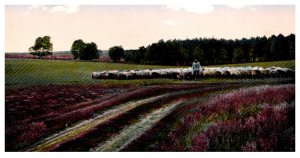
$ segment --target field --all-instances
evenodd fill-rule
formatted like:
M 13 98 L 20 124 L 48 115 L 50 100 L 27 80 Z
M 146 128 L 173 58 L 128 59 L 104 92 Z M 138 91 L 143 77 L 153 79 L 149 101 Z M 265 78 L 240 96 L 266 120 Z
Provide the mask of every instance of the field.
M 91 80 L 92 71 L 158 68 L 168 68 L 164 66 L 139 65 L 53 60 L 6 59 L 5 64 L 5 151 L 12 151 L 295 151 L 295 83 L 294 78 L 240 79 L 221 79 L 215 78 L 190 81 L 170 79 L 126 80 Z M 295 61 L 284 61 L 282 62 L 275 62 L 242 64 L 249 66 L 279 66 L 295 69 Z
M 176 80 L 162 79 L 126 81 L 122 81 L 112 80 L 105 81 L 93 80 L 91 77 L 91 73 L 95 71 L 114 70 L 146 69 L 149 68 L 155 69 L 156 68 L 174 68 L 176 67 L 166 66 L 140 65 L 124 64 L 116 64 L 96 62 L 65 61 L 57 60 L 34 60 L 30 59 L 26 60 L 14 59 L 6 59 L 5 64 L 5 82 L 6 88 L 32 85 L 41 84 L 92 84 L 90 83 L 96 84 L 100 83 L 111 84 L 152 84 L 160 83 L 179 82 Z M 295 61 L 280 61 L 278 62 L 270 62 L 254 63 L 234 65 L 225 65 L 228 66 L 261 66 L 265 67 L 274 66 L 279 66 L 288 68 L 295 69 Z
M 219 65 L 214 65 L 217 66 L 221 66 L 219 67 L 226 66 L 230 66 L 234 67 L 243 66 L 257 66 L 266 67 L 275 66 L 288 68 L 293 69 L 295 69 L 295 62 L 293 61 L 277 61 L 275 62 L 261 62 L 249 63 L 235 64 Z
M 134 69 L 157 68 L 166 68 L 166 66 L 154 66 L 140 65 L 120 64 L 116 64 L 92 62 L 69 61 L 53 60 L 34 60 L 6 59 L 5 64 L 5 71 L 6 75 L 5 78 L 6 82 L 5 83 L 8 88 L 12 86 L 37 85 L 35 84 L 69 84 L 95 83 L 100 83 L 96 80 L 92 80 L 91 75 L 92 71 L 98 71 L 120 69 L 118 70 Z

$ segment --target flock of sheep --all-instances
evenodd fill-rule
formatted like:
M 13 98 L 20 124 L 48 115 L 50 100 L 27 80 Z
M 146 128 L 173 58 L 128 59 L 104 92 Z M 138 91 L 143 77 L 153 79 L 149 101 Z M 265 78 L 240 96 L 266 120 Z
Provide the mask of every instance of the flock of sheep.
M 277 77 L 294 77 L 295 73 L 294 70 L 288 68 L 274 67 L 262 68 L 264 67 L 254 67 L 248 66 L 250 67 L 206 67 L 201 70 L 199 74 L 199 78 L 210 78 L 214 77 L 219 78 L 256 78 Z M 92 79 L 117 79 L 121 80 L 126 79 L 144 79 L 161 78 L 184 79 L 195 79 L 192 72 L 192 68 L 170 68 L 166 69 L 154 69 L 132 70 L 116 70 L 97 72 L 92 72 Z

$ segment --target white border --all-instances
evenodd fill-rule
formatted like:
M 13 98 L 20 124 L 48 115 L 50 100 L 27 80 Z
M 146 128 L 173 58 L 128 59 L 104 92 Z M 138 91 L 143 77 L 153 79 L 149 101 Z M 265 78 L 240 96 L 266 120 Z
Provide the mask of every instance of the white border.
M 2 53 L 1 56 L 1 66 L 0 70 L 1 75 L 0 82 L 2 83 L 1 94 L 1 107 L 0 111 L 1 113 L 1 139 L 0 143 L 1 149 L 1 157 L 8 157 L 12 158 L 19 157 L 25 158 L 23 157 L 60 157 L 64 158 L 69 157 L 90 157 L 88 158 L 97 157 L 119 157 L 123 156 L 134 157 L 147 157 L 151 158 L 162 157 L 167 158 L 180 157 L 178 158 L 187 157 L 223 157 L 247 157 L 252 158 L 257 156 L 260 157 L 272 156 L 273 157 L 289 157 L 287 158 L 295 157 L 299 151 L 299 118 L 297 114 L 299 113 L 299 107 L 296 107 L 296 152 L 283 153 L 279 152 L 265 153 L 267 152 L 253 153 L 239 153 L 235 152 L 227 153 L 218 152 L 212 153 L 213 152 L 199 153 L 190 152 L 188 153 L 179 152 L 174 153 L 168 152 L 163 153 L 159 152 L 154 152 L 148 153 L 143 152 L 127 153 L 91 153 L 74 152 L 70 153 L 66 152 L 62 153 L 28 153 L 4 152 L 4 122 L 5 84 L 4 80 L 5 70 L 4 48 L 5 30 L 5 21 L 4 17 L 5 9 L 5 5 L 17 5 L 48 4 L 54 4 L 58 5 L 67 4 L 83 4 L 122 5 L 130 5 L 134 4 L 141 5 L 139 4 L 148 5 L 159 5 L 172 3 L 173 4 L 191 3 L 195 3 L 195 5 L 208 4 L 239 4 L 237 5 L 248 4 L 252 5 L 256 4 L 289 5 L 296 5 L 296 16 L 299 18 L 297 9 L 298 9 L 297 3 L 295 3 L 299 1 L 293 0 L 248 0 L 211 0 L 207 1 L 185 0 L 141 0 L 120 0 L 44 0 L 46 1 L 36 0 L 25 1 L 19 0 L 3 0 L 0 2 L 1 6 L 0 17 L 2 24 L 0 25 L 1 27 L 0 49 Z M 298 71 L 300 67 L 297 63 L 299 60 L 298 50 L 299 42 L 298 34 L 297 34 L 299 22 L 296 17 L 296 78 L 298 80 Z M 296 91 L 296 106 L 297 106 L 299 95 Z M 296 85 L 296 89 L 299 89 L 298 83 Z M 296 80 L 296 84 L 298 81 Z

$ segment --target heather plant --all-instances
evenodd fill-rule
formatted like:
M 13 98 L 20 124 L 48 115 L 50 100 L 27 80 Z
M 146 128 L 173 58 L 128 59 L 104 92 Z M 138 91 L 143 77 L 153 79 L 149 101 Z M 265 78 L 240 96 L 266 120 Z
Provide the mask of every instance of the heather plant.
M 200 134 L 193 136 L 192 141 L 191 147 L 191 151 L 205 151 L 207 150 L 209 141 L 205 134 L 201 133 Z
M 245 105 L 246 106 L 267 103 L 275 105 L 285 101 L 287 102 L 291 102 L 294 100 L 295 96 L 295 89 L 294 85 L 275 86 L 271 86 L 265 85 L 267 86 L 263 86 L 248 88 L 244 88 L 239 90 L 224 94 L 218 95 L 210 99 L 205 103 L 204 103 L 206 108 L 204 109 L 209 113 L 215 113 L 213 112 L 223 113 L 228 110 L 232 112 L 238 112 L 241 106 Z
M 276 106 L 265 105 L 261 111 L 255 117 L 251 116 L 244 121 L 243 123 L 242 118 L 237 118 L 233 120 L 223 121 L 212 125 L 203 132 L 193 136 L 190 151 L 203 151 L 207 150 L 212 151 L 278 151 L 293 151 L 295 147 L 294 146 L 294 139 L 295 135 L 294 130 L 294 125 L 290 127 L 288 125 L 288 108 L 292 108 L 286 104 L 288 103 L 284 103 Z
M 213 151 L 237 151 L 244 142 L 246 140 L 249 138 L 249 135 L 245 134 L 241 120 L 232 120 L 228 121 L 222 122 L 216 124 L 212 126 L 206 131 L 204 133 L 207 137 L 209 141 L 209 143 L 208 150 Z
M 242 147 L 242 151 L 250 152 L 255 151 L 256 151 L 256 142 L 254 141 L 252 142 L 248 142 L 243 146 Z
M 20 146 L 24 146 L 28 144 L 32 143 L 38 140 L 46 132 L 47 128 L 45 123 L 43 122 L 32 122 L 24 132 L 22 135 L 18 137 L 19 144 Z
M 278 148 L 278 146 L 279 140 L 284 132 L 288 127 L 287 120 L 288 117 L 287 112 L 288 111 L 286 106 L 274 107 L 267 106 L 257 115 L 256 122 L 257 129 L 256 132 L 258 141 L 257 146 L 258 150 L 265 151 L 282 150 Z M 282 142 L 280 143 L 284 143 L 286 142 Z
M 293 106 L 295 97 L 295 89 L 294 85 L 290 85 L 270 86 L 266 85 L 257 87 L 245 88 L 231 92 L 211 97 L 201 105 L 196 105 L 190 113 L 186 114 L 182 121 L 168 135 L 165 147 L 168 142 L 172 143 L 168 149 L 172 147 L 172 151 L 180 150 L 176 146 L 182 147 L 182 140 L 185 140 L 184 150 L 197 151 L 283 151 L 291 151 L 295 150 L 294 132 L 295 122 L 295 111 Z M 183 138 L 185 133 L 190 138 Z M 185 142 L 191 142 L 188 144 Z

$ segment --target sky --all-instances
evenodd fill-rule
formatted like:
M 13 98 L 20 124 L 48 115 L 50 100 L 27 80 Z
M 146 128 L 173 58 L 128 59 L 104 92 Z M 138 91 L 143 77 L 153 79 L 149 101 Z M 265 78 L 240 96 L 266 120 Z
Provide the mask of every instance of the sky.
M 51 36 L 51 40 L 53 44 L 54 51 L 61 51 L 70 50 L 72 44 L 74 40 L 81 39 L 85 42 L 94 42 L 98 45 L 98 49 L 107 50 L 113 46 L 123 46 L 124 49 L 136 49 L 142 46 L 147 46 L 162 39 L 166 40 L 175 39 L 212 38 L 239 39 L 244 37 L 247 38 L 259 36 L 268 36 L 282 34 L 285 36 L 295 32 L 295 5 L 216 5 L 171 4 L 167 5 L 5 5 L 5 52 L 28 52 L 28 48 L 33 46 L 36 38 L 42 36 Z

